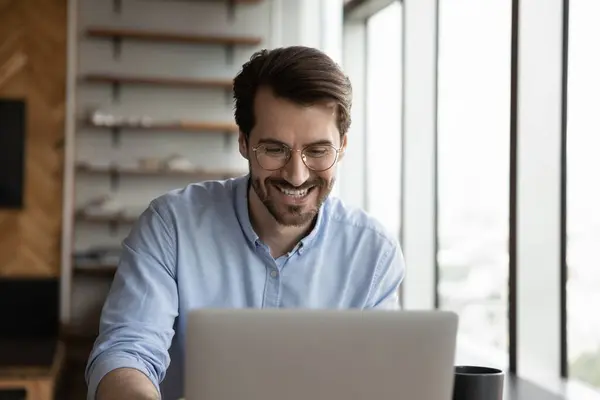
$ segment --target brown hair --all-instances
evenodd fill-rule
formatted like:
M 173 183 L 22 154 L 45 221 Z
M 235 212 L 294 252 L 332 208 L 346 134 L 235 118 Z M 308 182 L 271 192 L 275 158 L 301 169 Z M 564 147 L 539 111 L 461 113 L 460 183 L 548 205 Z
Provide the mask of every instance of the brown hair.
M 249 61 L 245 63 L 233 81 L 233 92 L 235 103 L 235 120 L 240 130 L 248 137 L 255 124 L 254 103 L 257 90 L 261 87 L 266 86 L 270 88 L 276 96 L 281 97 L 302 105 L 311 105 L 321 101 L 333 101 L 337 104 L 338 128 L 341 136 L 345 135 L 349 128 L 351 121 L 350 113 L 351 109 L 352 93 L 351 83 L 341 69 L 329 56 L 317 49 L 303 46 L 291 46 L 269 50 L 262 50 L 253 54 Z

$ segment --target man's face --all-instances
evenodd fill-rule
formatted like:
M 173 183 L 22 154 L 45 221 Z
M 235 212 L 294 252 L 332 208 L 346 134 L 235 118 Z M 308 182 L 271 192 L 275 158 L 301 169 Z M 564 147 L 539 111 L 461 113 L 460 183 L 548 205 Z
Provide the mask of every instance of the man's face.
M 318 172 L 309 169 L 303 160 L 302 149 L 312 145 L 311 150 L 305 152 L 307 163 L 311 164 L 311 159 L 316 163 L 322 162 L 320 156 L 325 149 L 340 149 L 337 161 L 342 157 L 346 144 L 346 136 L 341 141 L 337 123 L 337 116 L 334 105 L 323 104 L 307 107 L 296 104 L 288 100 L 275 97 L 269 89 L 259 89 L 255 101 L 255 124 L 247 143 L 244 134 L 240 133 L 239 142 L 240 152 L 249 162 L 252 187 L 260 200 L 277 222 L 285 226 L 304 226 L 310 223 L 317 214 L 320 207 L 332 190 L 335 180 L 337 162 L 327 170 Z M 271 170 L 275 160 L 285 147 L 292 149 L 290 159 L 279 169 Z M 260 151 L 253 151 L 253 147 L 262 146 Z M 257 156 L 261 159 L 260 165 Z

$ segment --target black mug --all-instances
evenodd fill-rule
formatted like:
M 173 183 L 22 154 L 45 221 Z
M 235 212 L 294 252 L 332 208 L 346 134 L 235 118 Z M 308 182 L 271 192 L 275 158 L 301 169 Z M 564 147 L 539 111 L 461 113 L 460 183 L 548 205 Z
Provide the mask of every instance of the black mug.
M 504 374 L 501 370 L 493 368 L 478 366 L 455 366 L 453 400 L 502 400 L 503 396 Z

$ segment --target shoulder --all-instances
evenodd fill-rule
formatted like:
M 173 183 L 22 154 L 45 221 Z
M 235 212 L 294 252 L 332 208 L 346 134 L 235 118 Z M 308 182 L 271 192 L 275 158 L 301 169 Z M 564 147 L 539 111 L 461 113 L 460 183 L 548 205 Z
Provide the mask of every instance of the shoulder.
M 235 195 L 235 189 L 240 183 L 243 177 L 220 180 L 207 180 L 189 184 L 185 186 L 165 193 L 153 199 L 149 205 L 150 209 L 164 219 L 172 219 L 189 218 L 194 215 L 198 215 L 207 212 L 213 211 L 217 208 L 229 205 L 232 206 Z
M 398 245 L 398 240 L 395 233 L 393 233 L 388 229 L 377 219 L 363 209 L 349 205 L 339 198 L 332 197 L 327 200 L 326 207 L 326 212 L 327 222 L 330 227 L 339 234 L 346 235 L 356 239 L 366 240 L 379 247 L 388 249 L 390 251 L 395 249 Z
M 386 307 L 395 308 L 397 303 L 396 292 L 405 275 L 405 264 L 397 232 L 392 232 L 379 220 L 362 209 L 348 205 L 338 198 L 332 198 L 326 202 L 325 214 L 327 229 L 328 247 L 336 247 L 342 251 L 345 256 L 351 257 L 345 267 L 349 264 L 354 271 L 359 271 L 360 281 L 365 282 L 370 282 L 368 290 L 368 307 Z

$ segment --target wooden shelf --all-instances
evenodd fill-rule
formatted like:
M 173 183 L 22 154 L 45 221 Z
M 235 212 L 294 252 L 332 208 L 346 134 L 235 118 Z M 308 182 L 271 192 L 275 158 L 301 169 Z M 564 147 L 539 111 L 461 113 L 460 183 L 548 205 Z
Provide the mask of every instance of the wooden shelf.
M 236 36 L 214 35 L 198 35 L 159 31 L 144 30 L 121 28 L 99 27 L 87 29 L 87 36 L 95 38 L 118 39 L 124 39 L 154 42 L 168 42 L 177 43 L 200 44 L 225 45 L 230 46 L 238 45 L 243 46 L 258 46 L 262 41 L 261 37 L 251 36 Z
M 75 262 L 74 267 L 74 272 L 79 275 L 86 276 L 104 276 L 111 277 L 115 274 L 117 267 L 116 265 L 105 265 L 101 264 L 95 265 L 77 265 Z
M 164 123 L 160 122 L 149 125 L 135 125 L 126 123 L 111 125 L 112 126 L 95 124 L 90 121 L 85 121 L 82 125 L 89 128 L 104 129 L 126 129 L 133 130 L 156 131 L 171 131 L 180 132 L 201 133 L 216 132 L 230 134 L 238 134 L 238 128 L 235 123 L 215 122 L 192 122 L 194 121 L 168 122 Z
M 16 366 L 3 365 L 0 369 L 0 392 L 4 392 L 4 390 L 24 390 L 27 394 L 27 399 L 41 399 L 48 398 L 49 395 L 57 385 L 65 365 L 66 351 L 65 344 L 59 340 L 54 343 L 50 344 L 45 341 L 36 342 L 24 340 L 12 343 L 6 343 L 11 346 L 4 349 L 3 350 L 3 356 L 7 356 L 4 352 L 8 352 L 9 359 L 20 357 L 24 354 L 26 358 L 28 354 L 35 354 L 40 351 L 48 351 L 47 347 L 51 345 L 53 352 L 49 360 L 42 360 L 45 362 L 40 365 L 14 365 Z
M 100 215 L 89 215 L 84 212 L 80 211 L 75 214 L 75 218 L 79 221 L 90 223 L 97 223 L 126 224 L 130 224 L 135 222 L 138 218 L 134 216 L 121 214 L 109 215 L 104 216 Z
M 83 163 L 79 163 L 76 167 L 77 171 L 85 173 L 108 174 L 130 175 L 149 176 L 188 176 L 203 180 L 214 179 L 226 179 L 239 176 L 245 173 L 240 171 L 212 170 L 204 170 L 200 169 L 186 170 L 152 169 L 132 168 L 112 166 L 95 166 Z
M 78 341 L 94 340 L 96 338 L 98 330 L 98 325 L 92 325 L 86 326 L 73 323 L 67 323 L 65 324 L 61 324 L 60 333 L 61 339 L 67 342 Z
M 89 74 L 82 77 L 85 81 L 93 83 L 121 84 L 142 85 L 149 85 L 194 88 L 214 88 L 231 90 L 233 87 L 233 79 L 208 79 L 186 78 L 154 77 L 145 77 L 109 74 Z

